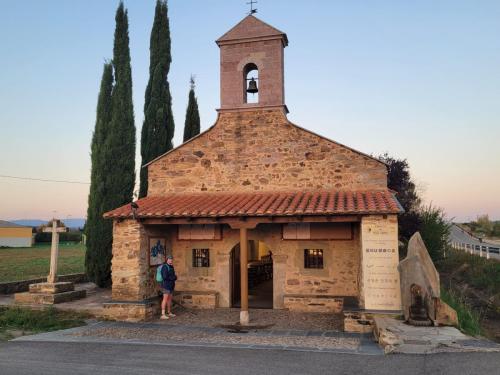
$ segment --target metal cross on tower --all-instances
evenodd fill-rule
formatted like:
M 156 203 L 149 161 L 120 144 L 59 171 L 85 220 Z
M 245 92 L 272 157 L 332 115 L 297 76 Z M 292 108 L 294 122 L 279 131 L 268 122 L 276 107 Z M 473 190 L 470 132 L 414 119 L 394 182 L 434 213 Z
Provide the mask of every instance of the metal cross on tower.
M 250 12 L 248 14 L 250 15 L 256 13 L 257 13 L 257 9 L 253 7 L 255 3 L 256 5 L 258 2 L 253 0 L 249 0 L 251 1 L 246 3 L 246 4 L 250 5 Z

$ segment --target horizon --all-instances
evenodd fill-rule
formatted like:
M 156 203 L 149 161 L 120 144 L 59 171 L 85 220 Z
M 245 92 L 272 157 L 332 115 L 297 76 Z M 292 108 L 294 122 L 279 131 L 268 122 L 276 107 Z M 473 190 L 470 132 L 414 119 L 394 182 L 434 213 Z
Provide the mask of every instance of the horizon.
M 411 4 L 386 1 L 370 6 L 319 1 L 303 6 L 299 12 L 286 1 L 259 1 L 257 17 L 287 34 L 290 44 L 285 50 L 285 94 L 291 122 L 361 152 L 377 156 L 387 152 L 391 157 L 408 160 L 411 174 L 425 202 L 443 208 L 451 221 L 468 222 L 485 213 L 493 220 L 500 220 L 500 176 L 494 172 L 500 170 L 500 68 L 500 3 L 485 1 L 475 3 L 444 1 L 438 4 L 428 1 Z M 115 12 L 119 1 L 70 3 L 59 0 L 45 4 L 32 0 L 19 3 L 3 3 L 0 15 L 0 40 L 6 52 L 0 71 L 1 124 L 4 142 L 0 150 L 0 157 L 7 162 L 0 169 L 0 175 L 86 182 L 90 180 L 90 142 L 95 123 L 95 112 L 103 62 L 111 58 Z M 214 41 L 239 22 L 248 11 L 245 1 L 228 3 L 218 0 L 209 4 L 192 1 L 168 2 L 172 44 L 172 62 L 169 77 L 176 128 L 173 146 L 181 145 L 190 74 L 195 74 L 202 132 L 214 124 L 219 106 L 219 50 Z M 4 198 L 0 215 L 2 220 L 48 220 L 56 215 L 63 220 L 86 218 L 89 185 L 16 180 L 0 177 L 0 193 Z M 149 35 L 153 21 L 155 1 L 136 1 L 123 1 L 128 10 L 136 137 L 136 176 L 140 161 L 140 131 L 143 120 L 144 91 L 149 77 Z

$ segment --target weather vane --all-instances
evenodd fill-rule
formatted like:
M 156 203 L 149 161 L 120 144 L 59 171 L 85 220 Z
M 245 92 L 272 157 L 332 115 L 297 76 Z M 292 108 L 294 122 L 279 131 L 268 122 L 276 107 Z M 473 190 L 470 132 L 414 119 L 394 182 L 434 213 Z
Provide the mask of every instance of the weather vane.
M 258 2 L 253 0 L 249 0 L 251 1 L 246 3 L 246 4 L 250 5 L 250 12 L 248 13 L 249 15 L 257 13 L 257 9 L 253 7 L 255 3 L 256 5 Z

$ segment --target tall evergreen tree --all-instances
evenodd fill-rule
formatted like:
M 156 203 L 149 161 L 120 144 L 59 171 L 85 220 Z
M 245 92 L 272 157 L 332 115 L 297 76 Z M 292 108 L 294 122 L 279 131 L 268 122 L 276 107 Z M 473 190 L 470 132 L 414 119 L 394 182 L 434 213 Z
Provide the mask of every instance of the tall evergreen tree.
M 195 89 L 195 84 L 194 77 L 191 75 L 190 84 L 189 99 L 186 114 L 184 130 L 184 136 L 183 141 L 185 142 L 200 133 L 200 119 L 197 100 L 194 89 Z
M 111 98 L 111 116 L 108 134 L 105 139 L 103 171 L 102 178 L 104 197 L 102 204 L 102 211 L 105 212 L 131 202 L 135 183 L 135 131 L 132 95 L 132 84 L 128 29 L 128 14 L 121 1 L 115 15 L 116 24 L 114 37 L 113 60 L 114 76 L 115 80 Z M 99 251 L 99 258 L 94 271 L 93 281 L 100 286 L 109 286 L 111 282 L 112 234 L 111 226 L 106 226 L 110 230 L 103 233 Z
M 150 39 L 150 56 L 149 79 L 145 94 L 144 113 L 145 117 L 141 133 L 141 156 L 143 165 L 169 150 L 173 147 L 172 141 L 175 127 L 171 106 L 172 101 L 167 78 L 171 62 L 171 44 L 167 4 L 165 0 L 157 0 L 155 12 L 155 16 Z M 140 168 L 140 197 L 146 196 L 148 187 L 148 173 L 147 168 Z
M 104 183 L 106 178 L 105 173 L 105 159 L 104 150 L 107 136 L 109 135 L 109 129 L 111 118 L 111 99 L 113 84 L 113 72 L 111 63 L 105 63 L 104 66 L 97 106 L 96 115 L 96 122 L 91 144 L 91 180 L 90 191 L 88 199 L 87 220 L 85 227 L 85 232 L 87 236 L 87 247 L 85 263 L 87 276 L 92 280 L 98 280 L 102 272 L 102 259 L 111 244 L 112 236 L 112 221 L 103 219 L 105 194 Z

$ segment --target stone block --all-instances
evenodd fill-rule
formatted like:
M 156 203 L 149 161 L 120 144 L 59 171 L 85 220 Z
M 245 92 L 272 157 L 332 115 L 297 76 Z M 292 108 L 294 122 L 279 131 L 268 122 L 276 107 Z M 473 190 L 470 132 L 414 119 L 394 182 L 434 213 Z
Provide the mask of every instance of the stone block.
M 371 315 L 361 312 L 344 312 L 344 331 L 352 333 L 371 333 L 373 330 L 373 318 Z
M 29 293 L 36 293 L 53 294 L 66 292 L 74 290 L 74 284 L 71 282 L 61 282 L 51 283 L 48 282 L 44 283 L 31 284 L 29 287 Z
M 422 305 L 428 317 L 435 325 L 439 325 L 439 318 L 444 322 L 452 323 L 456 318 L 456 312 L 449 306 L 440 300 L 440 284 L 439 275 L 430 257 L 426 247 L 419 233 L 417 231 L 411 238 L 408 245 L 408 254 L 406 258 L 399 263 L 398 267 L 400 274 L 401 285 L 402 307 L 405 320 L 409 321 L 411 306 Z
M 334 313 L 340 313 L 343 309 L 343 298 L 341 297 L 324 295 L 284 295 L 284 307 L 291 311 L 302 312 L 311 312 Z
M 213 309 L 218 307 L 218 292 L 188 291 L 179 291 L 174 293 L 174 301 L 178 303 L 182 306 L 187 308 L 202 309 Z
M 160 314 L 160 306 L 159 299 L 156 300 L 139 302 L 111 302 L 103 304 L 103 317 L 112 320 L 133 322 L 150 321 Z
M 443 301 L 441 299 L 437 299 L 436 304 L 437 304 L 436 309 L 436 320 L 439 325 L 449 326 L 453 326 L 458 327 L 458 319 L 457 312 L 451 307 Z
M 49 305 L 72 301 L 72 300 L 84 298 L 86 297 L 86 290 L 75 290 L 71 291 L 57 293 L 33 293 L 29 292 L 21 293 L 16 293 L 14 298 L 15 304 L 36 304 Z

